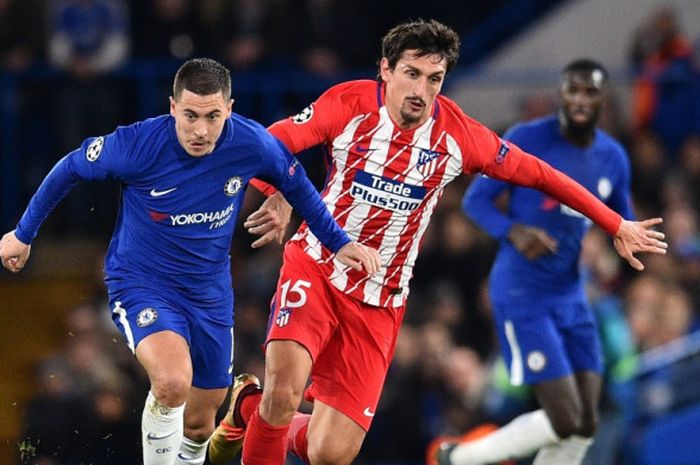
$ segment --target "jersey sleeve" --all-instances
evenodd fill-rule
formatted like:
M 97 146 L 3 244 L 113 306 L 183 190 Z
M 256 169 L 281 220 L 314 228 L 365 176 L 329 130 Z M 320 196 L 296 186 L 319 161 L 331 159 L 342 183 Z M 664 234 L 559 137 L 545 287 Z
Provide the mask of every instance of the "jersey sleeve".
M 77 182 L 85 180 L 101 180 L 111 177 L 119 179 L 127 178 L 137 165 L 126 154 L 129 150 L 135 126 L 121 128 L 106 136 L 89 138 L 84 141 L 79 148 L 71 152 L 56 163 L 32 197 L 15 230 L 16 237 L 25 244 L 30 244 L 36 236 L 41 225 L 50 213 L 71 190 Z
M 307 223 L 310 229 L 328 249 L 335 253 L 344 245 L 350 242 L 350 238 L 335 221 L 326 207 L 317 191 L 306 175 L 301 163 L 293 156 L 281 142 L 268 134 L 263 140 L 262 165 L 258 172 L 257 177 L 279 189 L 292 206 Z
M 622 218 L 577 182 L 538 158 L 525 152 L 512 142 L 507 142 L 497 136 L 494 132 L 480 124 L 471 124 L 468 131 L 466 153 L 464 160 L 464 171 L 469 172 L 480 172 L 492 178 L 514 184 L 537 189 L 547 194 L 562 203 L 578 211 L 589 218 L 611 235 L 617 234 Z
M 293 153 L 297 153 L 325 142 L 340 131 L 344 120 L 343 115 L 347 112 L 348 104 L 344 102 L 343 85 L 338 85 L 327 90 L 317 100 L 295 115 L 279 121 L 271 125 L 268 130 L 277 138 Z M 257 179 L 253 179 L 251 184 L 266 195 L 270 195 L 275 192 L 274 187 L 264 183 Z
M 513 224 L 511 219 L 496 207 L 495 201 L 501 193 L 508 189 L 509 184 L 486 177 L 482 176 L 474 179 L 470 185 L 463 199 L 462 204 L 463 211 L 491 236 L 497 239 L 505 238 Z

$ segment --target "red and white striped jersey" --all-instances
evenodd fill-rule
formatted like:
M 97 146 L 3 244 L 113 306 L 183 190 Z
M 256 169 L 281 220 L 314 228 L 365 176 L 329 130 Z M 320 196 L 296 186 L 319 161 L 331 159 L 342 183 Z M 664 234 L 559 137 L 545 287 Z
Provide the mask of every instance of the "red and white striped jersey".
M 541 189 L 584 213 L 614 235 L 621 218 L 595 199 L 584 189 L 536 158 L 523 152 L 515 146 L 500 139 L 494 132 L 469 117 L 450 99 L 438 95 L 427 121 L 416 129 L 402 130 L 392 120 L 383 102 L 384 86 L 374 81 L 363 80 L 343 83 L 332 87 L 299 114 L 274 124 L 268 129 L 295 153 L 319 144 L 326 144 L 329 158 L 327 181 L 322 193 L 323 200 L 336 220 L 353 239 L 378 250 L 382 259 L 382 269 L 373 276 L 350 269 L 337 261 L 303 223 L 292 240 L 296 242 L 325 269 L 330 280 L 338 289 L 370 305 L 389 307 L 402 307 L 409 292 L 409 282 L 422 239 L 436 205 L 446 185 L 461 174 L 480 172 L 495 178 Z

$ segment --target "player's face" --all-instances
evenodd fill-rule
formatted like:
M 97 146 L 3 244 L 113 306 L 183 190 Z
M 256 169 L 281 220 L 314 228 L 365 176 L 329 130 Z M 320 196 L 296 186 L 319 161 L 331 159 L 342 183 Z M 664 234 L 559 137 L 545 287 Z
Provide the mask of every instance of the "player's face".
M 170 113 L 175 119 L 176 132 L 178 140 L 181 145 L 190 156 L 201 157 L 213 151 L 220 136 L 227 118 L 231 115 L 233 100 L 226 100 L 222 93 L 207 95 L 199 95 L 185 89 L 178 100 L 170 97 Z
M 410 129 L 420 126 L 428 119 L 435 99 L 441 90 L 446 73 L 446 60 L 435 54 L 417 57 L 414 50 L 408 50 L 403 52 L 394 69 L 390 68 L 387 58 L 382 58 L 380 69 L 382 80 L 386 83 L 385 102 L 390 115 L 399 126 L 405 129 Z
M 570 126 L 582 128 L 592 128 L 597 124 L 601 111 L 604 100 L 604 78 L 602 72 L 598 70 L 590 72 L 574 72 L 566 75 L 560 89 L 560 94 L 562 101 L 562 108 L 563 114 Z

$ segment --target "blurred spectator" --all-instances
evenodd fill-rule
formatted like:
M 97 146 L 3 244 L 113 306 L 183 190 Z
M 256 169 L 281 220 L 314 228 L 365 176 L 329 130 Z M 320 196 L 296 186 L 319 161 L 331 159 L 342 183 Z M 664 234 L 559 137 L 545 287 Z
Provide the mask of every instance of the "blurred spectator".
M 231 65 L 234 70 L 244 70 L 254 68 L 260 64 L 266 57 L 268 50 L 267 38 L 266 34 L 270 15 L 270 0 L 228 0 L 219 2 L 216 7 L 210 5 L 208 13 L 212 18 L 211 23 L 216 25 L 216 32 L 217 54 L 221 56 L 226 63 Z
M 532 93 L 522 96 L 518 103 L 518 115 L 516 119 L 518 121 L 529 121 L 552 114 L 556 111 L 556 99 L 552 96 L 550 92 L 541 91 Z
M 399 335 L 395 353 L 377 410 L 376 418 L 363 446 L 362 455 L 368 461 L 397 461 L 420 462 L 423 457 L 430 427 L 441 412 L 437 404 L 440 398 L 440 393 L 434 380 L 428 381 L 423 370 L 423 353 L 420 329 L 405 323 Z
M 666 164 L 667 160 L 666 151 L 658 138 L 649 132 L 643 132 L 634 136 L 629 147 L 632 170 L 631 183 L 631 188 L 638 217 L 650 217 L 659 213 L 662 208 L 662 200 L 660 194 L 662 190 L 667 172 Z
M 665 8 L 655 13 L 650 22 L 639 32 L 634 49 L 639 51 L 634 54 L 640 62 L 639 72 L 634 85 L 633 125 L 636 132 L 650 130 L 657 133 L 673 158 L 684 139 L 689 135 L 700 131 L 700 77 L 694 61 L 692 44 L 680 30 L 675 13 L 672 9 Z
M 65 79 L 58 85 L 54 95 L 55 101 L 52 113 L 55 117 L 56 139 L 55 154 L 64 154 L 74 150 L 85 137 L 103 135 L 125 119 L 125 96 L 124 87 L 109 75 L 128 59 L 130 46 L 128 8 L 124 0 L 53 0 L 47 3 L 49 21 L 48 53 L 51 64 L 65 74 Z M 92 235 L 107 234 L 112 229 L 117 195 L 113 185 L 107 183 L 78 186 L 61 207 L 63 214 L 57 214 L 54 223 L 60 231 L 80 232 Z
M 24 70 L 36 60 L 42 56 L 44 39 L 44 24 L 41 18 L 37 18 L 37 11 L 42 10 L 38 0 L 0 0 L 0 71 L 4 69 L 16 73 Z
M 457 208 L 437 217 L 432 228 L 433 242 L 430 248 L 426 247 L 421 257 L 417 260 L 414 272 L 416 287 L 416 302 L 409 303 L 410 307 L 424 319 L 433 319 L 447 324 L 458 344 L 472 347 L 484 360 L 494 349 L 494 339 L 490 316 L 479 311 L 479 289 L 482 282 L 486 279 L 493 256 L 495 244 L 474 226 Z M 449 289 L 454 289 L 456 295 L 450 295 Z
M 36 395 L 29 400 L 25 410 L 24 420 L 25 426 L 21 441 L 27 451 L 28 459 L 25 463 L 48 465 L 60 465 L 68 463 L 80 463 L 84 438 L 80 437 L 80 432 L 86 432 L 86 420 L 91 414 L 87 399 L 76 390 L 76 381 L 67 363 L 59 357 L 45 359 L 38 364 L 36 376 Z
M 210 45 L 207 41 L 208 36 L 204 30 L 204 26 L 195 3 L 190 0 L 153 0 L 133 2 L 133 17 L 134 56 L 141 58 L 170 59 L 182 61 L 202 54 L 210 50 Z
M 694 209 L 697 211 L 700 207 L 700 135 L 692 135 L 685 140 L 682 145 L 679 152 L 679 171 L 684 180 L 685 185 L 688 187 L 691 195 L 690 200 Z
M 54 66 L 66 72 L 74 79 L 81 81 L 89 81 L 120 66 L 128 57 L 129 42 L 128 11 L 126 3 L 119 0 L 53 0 L 49 6 L 49 59 Z
M 350 2 L 338 0 L 269 0 L 270 24 L 266 29 L 267 41 L 271 49 L 272 56 L 298 56 L 299 64 L 306 70 L 325 77 L 337 77 L 351 68 L 365 67 L 379 59 L 372 55 L 378 34 L 375 24 L 372 20 L 372 2 L 365 0 Z

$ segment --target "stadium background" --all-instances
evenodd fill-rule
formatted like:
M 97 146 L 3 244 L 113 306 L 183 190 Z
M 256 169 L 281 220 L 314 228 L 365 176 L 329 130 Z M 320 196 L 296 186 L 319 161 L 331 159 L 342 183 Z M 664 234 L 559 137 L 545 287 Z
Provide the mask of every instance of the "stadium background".
M 103 134 L 116 126 L 165 112 L 172 76 L 183 59 L 194 56 L 214 56 L 233 68 L 235 111 L 267 123 L 299 111 L 331 84 L 350 78 L 374 78 L 381 34 L 406 18 L 435 17 L 459 31 L 463 40 L 461 64 L 448 78 L 444 92 L 457 100 L 467 112 L 500 132 L 514 121 L 553 112 L 558 70 L 573 57 L 591 56 L 611 69 L 615 85 L 603 126 L 626 144 L 633 166 L 633 187 L 638 216 L 664 215 L 671 251 L 668 257 L 647 259 L 648 271 L 638 276 L 618 261 L 607 239 L 597 230 L 587 238 L 583 259 L 609 362 L 601 437 L 587 460 L 597 464 L 700 464 L 700 345 L 697 330 L 700 265 L 700 96 L 694 49 L 700 45 L 700 2 L 689 0 L 662 3 L 648 0 L 516 0 L 472 1 L 197 0 L 0 0 L 0 228 L 10 230 L 47 170 L 86 136 Z M 43 226 L 27 269 L 19 275 L 0 275 L 0 463 L 40 463 L 44 465 L 138 463 L 140 410 L 148 383 L 111 325 L 101 279 L 101 260 L 113 225 L 119 186 L 107 183 L 78 186 Z M 528 393 L 507 387 L 495 350 L 484 284 L 495 246 L 460 214 L 458 205 L 468 179 L 449 188 L 429 231 L 415 271 L 409 314 L 375 423 L 356 463 L 377 464 L 420 464 L 426 443 L 437 434 L 458 433 L 484 421 L 503 422 L 529 406 Z M 260 345 L 266 322 L 266 307 L 278 272 L 280 247 L 251 251 L 251 238 L 240 228 L 231 251 L 237 297 L 236 370 L 262 373 Z M 310 151 L 301 157 L 317 184 L 324 178 L 316 151 Z M 60 13 L 79 4 L 89 12 L 76 21 L 62 21 Z M 644 89 L 654 89 L 655 105 L 640 106 Z M 261 199 L 251 188 L 243 218 Z

